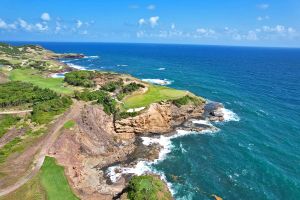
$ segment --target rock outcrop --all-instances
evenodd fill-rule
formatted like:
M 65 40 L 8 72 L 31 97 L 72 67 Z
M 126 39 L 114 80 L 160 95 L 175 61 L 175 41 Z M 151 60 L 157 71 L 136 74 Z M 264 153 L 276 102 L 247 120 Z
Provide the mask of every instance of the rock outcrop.
M 58 163 L 64 166 L 69 182 L 77 195 L 82 199 L 112 199 L 113 196 L 121 191 L 125 186 L 124 180 L 112 185 L 107 184 L 103 173 L 100 169 L 104 167 L 123 160 L 126 160 L 127 156 L 135 150 L 134 140 L 128 140 L 124 142 L 118 139 L 114 129 L 112 116 L 106 115 L 101 106 L 85 104 L 81 108 L 80 114 L 73 117 L 76 124 L 71 130 L 67 129 L 64 129 L 61 135 L 51 149 L 49 154 L 57 159 Z
M 152 134 L 150 133 L 162 134 L 171 132 L 175 127 L 183 123 L 188 119 L 201 117 L 204 112 L 204 104 L 195 105 L 195 104 L 182 105 L 181 107 L 178 107 L 171 102 L 163 102 L 159 103 L 154 103 L 149 106 L 149 108 L 137 116 L 119 120 L 115 120 L 115 130 L 121 137 L 125 135 L 127 137 L 131 135 L 132 136 L 135 134 Z

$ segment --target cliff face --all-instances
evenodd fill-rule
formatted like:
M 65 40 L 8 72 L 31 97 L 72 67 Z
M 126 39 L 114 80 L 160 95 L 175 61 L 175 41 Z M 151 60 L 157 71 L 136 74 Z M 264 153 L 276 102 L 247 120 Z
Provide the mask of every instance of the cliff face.
M 187 119 L 200 117 L 204 112 L 204 104 L 195 105 L 193 104 L 183 105 L 179 108 L 170 102 L 163 102 L 161 103 L 157 103 L 151 104 L 148 109 L 137 116 L 119 120 L 115 120 L 115 130 L 120 136 L 125 135 L 127 136 L 137 134 L 157 133 L 160 134 L 167 133 L 173 130 L 175 126 L 179 125 L 186 121 Z
M 71 129 L 63 129 L 61 135 L 51 149 L 49 154 L 57 159 L 58 163 L 64 166 L 66 175 L 68 178 L 69 182 L 76 193 L 81 199 L 112 199 L 113 195 L 120 192 L 125 187 L 125 183 L 123 180 L 117 184 L 109 185 L 107 183 L 101 168 L 126 159 L 128 155 L 135 150 L 134 140 L 127 140 L 126 143 L 118 139 L 114 129 L 112 116 L 109 116 L 103 111 L 101 106 L 82 103 L 80 110 L 78 115 L 74 116 L 74 120 L 77 124 Z

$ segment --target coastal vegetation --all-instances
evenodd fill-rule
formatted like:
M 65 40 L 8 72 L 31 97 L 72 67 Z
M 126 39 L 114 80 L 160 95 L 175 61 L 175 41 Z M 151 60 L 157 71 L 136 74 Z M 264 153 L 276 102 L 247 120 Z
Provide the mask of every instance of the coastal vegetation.
M 10 72 L 9 76 L 10 80 L 15 81 L 20 81 L 30 83 L 37 86 L 41 88 L 46 88 L 54 91 L 61 94 L 71 94 L 74 92 L 73 91 L 72 87 L 68 87 L 64 86 L 63 78 L 51 78 L 42 76 L 40 72 L 38 70 L 30 69 L 15 69 Z
M 35 104 L 33 107 L 33 109 L 31 117 L 32 121 L 37 123 L 42 124 L 48 123 L 53 120 L 53 118 L 57 115 L 64 113 L 70 106 L 72 103 L 72 101 L 70 97 L 66 97 L 65 96 L 61 97 L 58 97 L 50 100 Z
M 184 96 L 180 98 L 172 100 L 172 103 L 178 107 L 181 107 L 182 105 L 186 105 L 191 102 L 195 104 L 196 105 L 202 103 L 206 102 L 205 101 L 205 100 L 199 97 L 187 95 L 185 96 Z
M 30 129 L 27 130 L 24 136 L 20 137 L 16 137 L 12 140 L 3 146 L 0 150 L 0 164 L 5 162 L 8 157 L 12 155 L 17 153 L 21 153 L 28 147 L 34 144 L 35 141 L 46 132 L 46 130 L 42 128 L 34 131 Z
M 129 183 L 127 190 L 127 198 L 130 200 L 146 200 L 144 199 L 151 200 L 171 200 L 172 196 L 164 182 L 159 179 L 158 177 L 150 175 L 144 175 L 140 176 L 136 176 L 132 177 Z
M 1 117 L 0 118 L 0 138 L 7 132 L 9 128 L 17 123 L 21 118 L 16 116 L 10 115 L 5 115 Z
M 0 107 L 2 108 L 6 107 L 17 106 L 30 103 L 30 104 L 34 104 L 38 102 L 43 101 L 49 100 L 58 97 L 57 94 L 49 89 L 42 89 L 30 83 L 26 83 L 18 81 L 11 81 L 13 82 L 9 82 L 2 84 L 0 84 Z
M 92 87 L 96 85 L 95 84 L 93 80 L 94 77 L 95 79 L 96 73 L 92 71 L 87 71 L 81 70 L 83 71 L 75 71 L 65 74 L 65 76 L 64 81 L 71 85 L 78 86 L 88 87 Z

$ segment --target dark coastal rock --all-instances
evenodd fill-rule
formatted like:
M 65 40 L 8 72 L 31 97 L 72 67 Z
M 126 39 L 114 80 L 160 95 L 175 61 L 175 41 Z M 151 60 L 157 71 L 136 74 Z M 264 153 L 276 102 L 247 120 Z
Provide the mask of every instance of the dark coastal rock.
M 224 121 L 224 114 L 221 109 L 224 108 L 223 104 L 218 102 L 209 102 L 205 105 L 204 110 L 204 117 L 209 119 L 211 121 Z

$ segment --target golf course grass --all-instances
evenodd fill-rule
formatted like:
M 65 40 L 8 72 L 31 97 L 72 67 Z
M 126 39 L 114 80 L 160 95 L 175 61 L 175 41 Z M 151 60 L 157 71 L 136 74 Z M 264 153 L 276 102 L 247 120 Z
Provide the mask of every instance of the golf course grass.
M 66 122 L 63 127 L 66 129 L 70 129 L 76 125 L 76 122 L 72 120 L 70 120 Z
M 184 96 L 188 93 L 187 92 L 182 90 L 178 90 L 166 87 L 153 85 L 150 85 L 146 93 L 142 94 L 136 94 L 126 97 L 123 101 L 125 110 L 126 109 L 144 107 L 145 107 L 151 104 L 151 103 L 158 102 L 165 100 L 170 100 L 179 98 Z
M 62 166 L 57 165 L 55 159 L 50 157 L 46 157 L 44 161 L 43 165 L 39 173 L 29 181 L 15 191 L 3 197 L 0 197 L 0 200 L 10 200 L 14 199 L 19 200 L 46 200 L 44 199 L 51 200 L 79 200 L 72 191 L 64 174 L 64 170 Z
M 46 157 L 40 172 L 40 181 L 46 192 L 48 200 L 73 200 L 78 199 L 74 194 L 72 191 L 64 174 L 64 169 L 63 167 L 56 164 L 56 160 L 55 159 L 50 157 Z
M 10 80 L 15 81 L 19 81 L 28 82 L 38 86 L 42 88 L 48 88 L 58 93 L 65 94 L 72 94 L 73 90 L 64 86 L 63 78 L 49 78 L 43 77 L 39 74 L 37 70 L 29 69 L 16 69 L 11 71 L 9 76 Z

